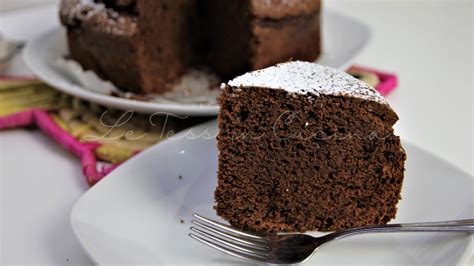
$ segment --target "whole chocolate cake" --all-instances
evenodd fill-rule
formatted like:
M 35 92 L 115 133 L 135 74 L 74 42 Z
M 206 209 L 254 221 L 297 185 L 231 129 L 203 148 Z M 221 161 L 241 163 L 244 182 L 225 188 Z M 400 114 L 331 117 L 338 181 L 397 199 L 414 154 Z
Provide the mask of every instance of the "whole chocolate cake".
M 311 230 L 328 231 L 360 226 L 386 223 L 395 217 L 403 181 L 405 153 L 392 127 L 399 118 L 384 99 L 375 89 L 343 72 L 308 62 L 290 62 L 239 76 L 224 86 L 220 99 L 218 146 L 219 151 L 218 186 L 215 192 L 216 212 L 235 227 L 253 231 L 304 231 Z
M 206 66 L 224 78 L 228 78 L 291 59 L 314 61 L 320 53 L 320 0 L 275 0 L 271 1 L 255 0 L 235 0 L 231 1 L 209 0 L 61 0 L 60 17 L 67 30 L 70 57 L 81 64 L 85 70 L 93 70 L 102 78 L 110 81 L 123 90 L 141 93 L 161 93 L 171 89 L 173 83 L 190 68 Z

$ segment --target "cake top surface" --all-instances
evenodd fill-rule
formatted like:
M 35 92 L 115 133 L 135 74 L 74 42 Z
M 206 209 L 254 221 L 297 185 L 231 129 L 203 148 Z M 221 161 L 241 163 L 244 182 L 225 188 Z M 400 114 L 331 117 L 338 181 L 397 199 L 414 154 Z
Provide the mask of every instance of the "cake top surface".
M 309 62 L 293 61 L 247 73 L 228 82 L 228 85 L 234 87 L 256 87 L 274 89 L 281 89 L 290 93 L 320 95 L 342 96 L 359 98 L 389 105 L 383 96 L 372 87 L 344 72 L 328 67 Z

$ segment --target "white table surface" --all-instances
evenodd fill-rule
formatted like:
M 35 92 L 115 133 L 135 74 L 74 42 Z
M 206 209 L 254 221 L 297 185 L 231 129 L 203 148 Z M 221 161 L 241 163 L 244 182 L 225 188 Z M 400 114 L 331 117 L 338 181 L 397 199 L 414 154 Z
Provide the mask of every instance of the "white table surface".
M 403 138 L 433 153 L 473 175 L 473 152 L 474 148 L 473 133 L 474 116 L 473 111 L 473 1 L 441 1 L 331 0 L 325 2 L 325 6 L 357 18 L 371 26 L 373 33 L 372 39 L 367 48 L 354 60 L 358 64 L 393 71 L 399 75 L 400 83 L 398 90 L 387 98 L 401 117 L 396 127 L 397 133 Z M 0 182 L 1 192 L 0 233 L 1 239 L 0 258 L 1 264 L 90 265 L 91 261 L 87 258 L 74 237 L 69 224 L 69 213 L 75 202 L 87 189 L 78 160 L 69 154 L 40 132 L 36 130 L 18 129 L 0 132 Z M 47 26 L 58 22 L 56 17 L 45 18 L 33 27 L 12 28 L 1 21 L 1 16 L 7 13 L 0 13 L 0 30 L 7 36 L 33 36 L 42 32 Z M 18 57 L 8 72 L 17 73 L 28 71 Z M 15 8 L 18 1 L 0 0 L 1 9 Z M 20 3 L 38 4 L 52 0 L 34 0 Z

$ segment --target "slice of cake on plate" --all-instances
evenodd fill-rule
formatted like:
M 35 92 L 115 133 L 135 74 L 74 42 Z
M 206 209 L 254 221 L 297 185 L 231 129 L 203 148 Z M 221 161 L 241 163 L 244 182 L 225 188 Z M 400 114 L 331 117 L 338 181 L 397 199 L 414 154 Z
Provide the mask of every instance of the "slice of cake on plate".
M 394 135 L 393 126 L 399 118 L 386 101 L 375 89 L 343 72 L 312 63 L 295 61 L 281 64 L 238 77 L 224 85 L 220 100 L 218 147 L 219 151 L 218 184 L 215 195 L 217 213 L 236 227 L 252 231 L 302 231 L 313 230 L 328 231 L 360 226 L 386 223 L 395 217 L 404 175 L 404 164 L 406 157 L 398 136 Z

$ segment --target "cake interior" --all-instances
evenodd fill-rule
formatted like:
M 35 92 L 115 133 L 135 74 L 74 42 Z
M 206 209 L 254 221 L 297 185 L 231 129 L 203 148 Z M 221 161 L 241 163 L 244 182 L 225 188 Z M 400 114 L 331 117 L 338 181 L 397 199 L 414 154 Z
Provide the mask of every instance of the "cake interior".
M 211 0 L 205 0 L 200 2 L 201 6 L 204 11 L 203 18 L 204 24 L 208 32 L 213 34 L 207 34 L 204 40 L 207 50 L 203 59 L 207 63 L 221 76 L 226 80 L 252 69 L 250 63 L 249 59 L 252 55 L 252 43 L 253 39 L 251 29 L 251 15 L 249 11 L 250 1 L 233 1 Z
M 218 147 L 220 152 L 219 159 L 218 186 L 215 193 L 217 213 L 236 227 L 252 231 L 304 231 L 311 230 L 328 231 L 360 226 L 386 223 L 395 216 L 403 179 L 403 165 L 405 154 L 400 145 L 399 137 L 394 135 L 392 126 L 399 118 L 387 105 L 357 98 L 334 96 L 290 94 L 283 90 L 260 88 L 238 88 L 226 86 L 220 98 L 221 110 L 219 117 Z
M 204 18 L 206 31 L 211 32 L 205 40 L 209 49 L 204 61 L 219 75 L 225 79 L 229 79 L 251 70 L 260 69 L 289 60 L 299 60 L 312 61 L 316 60 L 320 53 L 320 9 L 313 10 L 309 7 L 298 12 L 294 11 L 295 6 L 301 6 L 303 1 L 297 1 L 295 5 L 275 1 L 271 4 L 266 4 L 259 0 L 238 1 L 204 0 L 199 2 L 206 11 Z M 279 13 L 276 9 L 281 5 L 286 5 L 280 11 L 285 10 L 289 13 L 282 12 L 278 18 L 270 16 Z M 257 11 L 255 6 L 260 6 Z M 314 0 L 305 2 L 316 2 Z
M 138 51 L 138 66 L 140 70 L 142 86 L 147 93 L 169 91 L 171 88 L 171 83 L 183 75 L 194 62 L 199 60 L 197 53 L 193 53 L 193 45 L 197 36 L 194 34 L 198 29 L 195 23 L 197 20 L 195 11 L 197 3 L 196 1 L 182 0 L 163 0 L 159 1 L 137 1 L 137 8 L 140 14 L 140 22 L 138 25 L 139 37 L 141 41 L 137 43 Z

